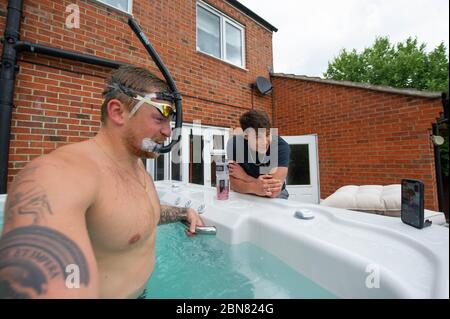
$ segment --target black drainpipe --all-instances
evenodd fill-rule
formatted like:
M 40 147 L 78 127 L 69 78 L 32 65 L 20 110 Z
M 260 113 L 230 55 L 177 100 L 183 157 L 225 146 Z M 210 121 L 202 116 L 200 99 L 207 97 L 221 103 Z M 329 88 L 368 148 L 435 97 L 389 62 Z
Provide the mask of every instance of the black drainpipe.
M 1 64 L 0 87 L 0 194 L 6 193 L 7 180 L 8 176 L 8 163 L 11 123 L 11 117 L 13 105 L 14 90 L 17 66 L 17 52 L 15 48 L 15 44 L 20 38 L 20 27 L 22 14 L 23 0 L 9 0 L 8 5 L 7 16 L 3 41 L 3 48 Z
M 62 58 L 80 62 L 87 63 L 104 67 L 117 68 L 126 63 L 123 63 L 90 55 L 82 54 L 76 52 L 72 52 L 60 49 L 32 43 L 24 41 L 18 41 L 14 47 L 18 52 L 25 51 L 36 53 L 44 54 L 44 55 Z
M 7 193 L 8 166 L 11 126 L 11 121 L 15 84 L 16 72 L 18 69 L 17 60 L 17 56 L 20 52 L 25 51 L 43 54 L 50 56 L 68 59 L 81 62 L 104 67 L 117 68 L 126 63 L 119 62 L 94 56 L 77 53 L 28 42 L 20 41 L 20 27 L 22 16 L 23 0 L 9 0 L 4 36 L 2 40 L 3 44 L 3 49 L 1 62 L 0 85 L 0 194 Z
M 445 207 L 445 199 L 443 179 L 441 157 L 440 146 L 433 144 L 434 146 L 435 165 L 438 196 L 439 211 L 444 211 Z M 444 111 L 440 118 L 436 120 L 438 121 L 432 125 L 432 134 L 435 136 L 439 136 L 440 132 L 439 129 L 440 125 L 444 123 L 448 123 L 448 115 L 449 101 L 446 93 L 442 93 L 442 103 Z
M 439 146 L 434 144 L 435 167 L 436 171 L 436 177 L 437 185 L 438 197 L 439 211 L 443 211 L 444 207 L 444 194 L 443 181 L 442 174 L 441 157 L 440 150 Z M 435 137 L 439 135 L 439 124 L 435 122 L 432 126 L 432 133 Z

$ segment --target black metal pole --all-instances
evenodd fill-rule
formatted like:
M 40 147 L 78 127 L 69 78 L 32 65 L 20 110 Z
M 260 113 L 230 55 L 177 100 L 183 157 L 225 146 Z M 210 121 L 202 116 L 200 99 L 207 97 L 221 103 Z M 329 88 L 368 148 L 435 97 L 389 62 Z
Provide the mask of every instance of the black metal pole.
M 15 48 L 15 44 L 20 38 L 20 27 L 22 15 L 23 0 L 9 0 L 8 5 L 7 16 L 3 41 L 3 49 L 1 61 L 0 88 L 0 194 L 7 192 L 8 172 L 8 163 L 10 139 L 11 127 L 11 119 L 13 104 L 14 90 L 17 66 L 17 52 Z
M 443 211 L 444 209 L 444 190 L 442 173 L 441 156 L 440 152 L 439 145 L 434 145 L 435 166 L 436 172 L 436 176 L 438 196 L 439 211 Z M 434 137 L 439 135 L 439 124 L 435 123 L 432 128 L 433 133 Z
M 449 118 L 449 98 L 446 93 L 442 93 L 442 103 L 444 110 L 444 117 L 442 121 L 443 122 L 447 122 L 448 124 Z

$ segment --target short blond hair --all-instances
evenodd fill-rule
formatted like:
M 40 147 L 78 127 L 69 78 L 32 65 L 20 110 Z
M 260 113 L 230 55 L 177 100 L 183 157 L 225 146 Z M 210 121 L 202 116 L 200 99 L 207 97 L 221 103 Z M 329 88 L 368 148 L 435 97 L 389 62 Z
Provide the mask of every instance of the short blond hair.
M 168 84 L 146 69 L 139 67 L 131 66 L 127 66 L 123 66 L 112 72 L 106 82 L 106 86 L 102 94 L 104 99 L 101 109 L 101 122 L 105 124 L 107 117 L 107 106 L 110 100 L 116 99 L 127 105 L 130 111 L 134 101 L 131 97 L 123 92 L 124 91 L 117 88 L 122 86 L 125 90 L 129 89 L 129 90 L 142 95 L 153 92 L 168 91 Z

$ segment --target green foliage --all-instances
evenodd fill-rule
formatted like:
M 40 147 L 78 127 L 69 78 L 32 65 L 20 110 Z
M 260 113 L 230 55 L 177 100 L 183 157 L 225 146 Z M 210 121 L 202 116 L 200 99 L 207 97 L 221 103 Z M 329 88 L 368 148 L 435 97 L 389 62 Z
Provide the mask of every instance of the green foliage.
M 443 42 L 437 46 L 434 50 L 428 53 L 425 50 L 427 46 L 423 43 L 419 45 L 417 38 L 408 38 L 404 43 L 400 42 L 395 45 L 391 44 L 388 37 L 378 37 L 372 47 L 366 48 L 363 52 L 359 53 L 354 49 L 350 51 L 343 49 L 338 56 L 329 63 L 328 68 L 324 75 L 326 79 L 343 80 L 389 86 L 399 88 L 410 88 L 421 90 L 448 92 L 449 78 L 448 74 L 449 70 L 449 64 L 447 50 Z

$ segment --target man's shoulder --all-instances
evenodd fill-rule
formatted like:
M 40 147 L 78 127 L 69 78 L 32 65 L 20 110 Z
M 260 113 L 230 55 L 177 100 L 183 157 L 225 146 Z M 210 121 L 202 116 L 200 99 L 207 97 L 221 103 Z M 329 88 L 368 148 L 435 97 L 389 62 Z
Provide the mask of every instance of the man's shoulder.
M 66 165 L 76 170 L 84 168 L 90 170 L 98 168 L 98 164 L 92 155 L 95 153 L 91 144 L 87 141 L 84 142 L 76 143 L 64 146 L 57 149 L 53 152 L 49 154 L 53 161 L 65 162 Z
M 279 148 L 280 146 L 284 148 L 288 148 L 290 147 L 289 145 L 282 137 L 278 136 L 277 135 L 278 140 L 278 144 Z
M 90 158 L 85 150 L 77 144 L 66 145 L 59 148 L 48 154 L 38 157 L 26 165 L 23 170 L 28 170 L 32 169 L 34 173 L 43 178 L 64 177 L 64 180 L 79 179 L 87 179 L 89 180 L 95 177 L 98 172 L 98 165 Z M 65 181 L 59 181 L 62 183 Z

